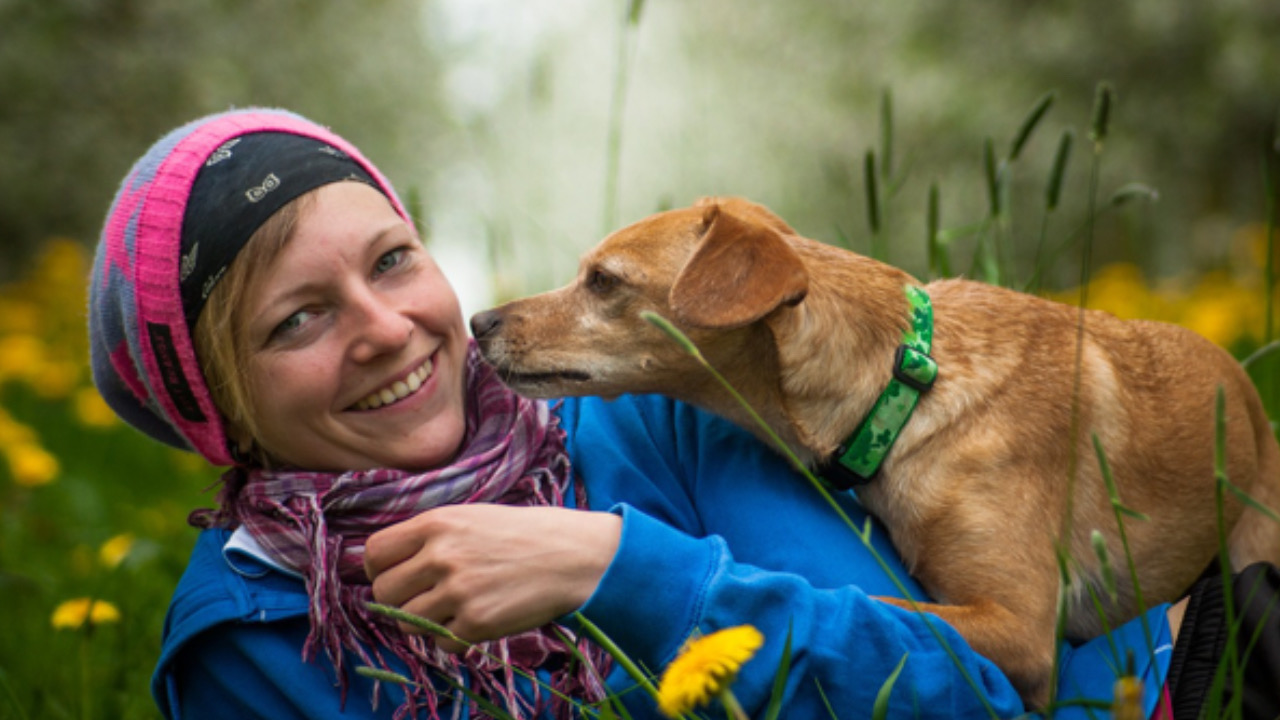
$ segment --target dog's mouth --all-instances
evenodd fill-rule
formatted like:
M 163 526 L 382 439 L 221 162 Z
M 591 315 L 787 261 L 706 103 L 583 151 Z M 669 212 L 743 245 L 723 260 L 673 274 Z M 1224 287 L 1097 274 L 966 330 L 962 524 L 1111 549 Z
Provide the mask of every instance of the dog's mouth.
M 533 386 L 568 382 L 573 383 L 587 382 L 591 380 L 590 375 L 585 372 L 574 370 L 562 370 L 546 372 L 523 372 L 517 371 L 509 368 L 498 368 L 499 377 L 507 384 L 511 386 Z

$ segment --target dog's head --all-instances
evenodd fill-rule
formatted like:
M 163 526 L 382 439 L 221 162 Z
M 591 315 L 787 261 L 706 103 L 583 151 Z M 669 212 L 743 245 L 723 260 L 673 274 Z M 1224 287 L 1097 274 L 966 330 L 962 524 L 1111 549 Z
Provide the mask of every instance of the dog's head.
M 706 375 L 689 372 L 697 363 L 658 328 L 641 318 L 645 310 L 665 317 L 688 335 L 714 365 L 752 361 L 767 368 L 769 359 L 742 357 L 743 352 L 760 351 L 758 322 L 781 307 L 798 303 L 808 291 L 808 275 L 801 260 L 784 237 L 796 232 L 766 208 L 740 199 L 707 198 L 688 208 L 659 213 L 613 233 L 583 257 L 576 280 L 563 288 L 512 302 L 474 316 L 470 325 L 484 355 L 511 387 L 527 396 L 614 395 L 636 392 L 657 392 L 689 399 L 688 383 L 706 384 Z

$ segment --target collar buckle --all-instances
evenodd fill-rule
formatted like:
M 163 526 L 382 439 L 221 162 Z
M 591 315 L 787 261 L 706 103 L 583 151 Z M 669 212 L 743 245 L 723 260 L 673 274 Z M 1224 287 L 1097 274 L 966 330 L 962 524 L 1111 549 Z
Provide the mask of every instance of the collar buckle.
M 897 380 L 921 393 L 927 392 L 932 386 L 938 375 L 938 367 L 936 361 L 925 351 L 904 343 L 898 346 L 895 355 L 893 370 L 893 375 Z

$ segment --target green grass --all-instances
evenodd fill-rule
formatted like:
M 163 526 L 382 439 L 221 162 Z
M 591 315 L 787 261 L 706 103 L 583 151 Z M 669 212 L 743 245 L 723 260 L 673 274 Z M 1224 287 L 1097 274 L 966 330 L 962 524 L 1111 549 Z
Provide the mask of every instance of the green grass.
M 188 510 L 211 501 L 200 493 L 215 477 L 206 469 L 194 471 L 171 451 L 121 425 L 105 430 L 89 430 L 76 420 L 69 401 L 44 400 L 25 387 L 8 386 L 0 394 L 0 406 L 33 429 L 62 466 L 59 478 L 47 485 L 31 488 L 16 486 L 5 469 L 0 470 L 0 594 L 4 610 L 0 614 L 0 718 L 148 718 L 160 716 L 148 692 L 150 674 L 158 654 L 164 612 L 196 536 L 184 523 Z M 79 597 L 95 597 L 119 607 L 121 621 L 81 630 L 54 629 L 50 618 L 60 602 Z M 117 567 L 109 568 L 99 559 L 99 548 L 107 539 L 128 532 L 136 538 L 131 551 Z

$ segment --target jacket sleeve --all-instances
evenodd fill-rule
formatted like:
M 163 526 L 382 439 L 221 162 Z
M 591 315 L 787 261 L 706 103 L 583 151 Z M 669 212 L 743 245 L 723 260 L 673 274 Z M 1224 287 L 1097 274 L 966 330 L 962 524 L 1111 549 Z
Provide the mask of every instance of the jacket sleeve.
M 816 588 L 800 575 L 766 570 L 735 562 L 723 538 L 692 538 L 627 506 L 617 508 L 624 518 L 623 538 L 613 564 L 582 612 L 644 667 L 661 670 L 677 653 L 682 643 L 695 629 L 706 632 L 742 624 L 752 624 L 764 634 L 767 644 L 743 668 L 732 688 L 736 697 L 753 716 L 760 716 L 768 704 L 774 679 L 790 635 L 790 669 L 782 706 L 790 717 L 827 717 L 823 698 L 847 717 L 869 716 L 879 692 L 901 661 L 903 667 L 890 695 L 889 717 L 1012 717 L 1022 713 L 1021 703 L 1003 675 L 940 620 L 900 610 L 872 598 L 855 585 L 826 589 Z
M 611 509 L 624 519 L 619 550 L 597 589 L 580 611 L 641 665 L 659 674 L 694 630 L 705 633 L 741 624 L 754 625 L 765 637 L 765 645 L 742 669 L 732 689 L 737 699 L 756 717 L 766 708 L 789 634 L 791 654 L 783 707 L 789 717 L 828 717 L 827 702 L 843 717 L 869 716 L 878 693 L 901 662 L 903 666 L 890 695 L 889 717 L 1012 717 L 1022 713 L 1021 701 L 1005 677 L 938 618 L 900 610 L 873 598 L 878 595 L 918 594 L 880 527 L 874 527 L 874 554 L 823 498 L 774 453 L 736 427 L 678 403 L 644 398 L 605 406 L 580 408 L 575 465 L 595 509 Z M 850 495 L 838 503 L 857 528 L 869 520 Z
M 306 664 L 298 657 L 308 629 L 306 616 L 272 623 L 229 622 L 195 636 L 176 657 L 173 669 L 175 686 L 181 688 L 176 707 L 171 708 L 175 720 L 193 720 L 233 718 L 272 720 L 332 718 L 359 719 L 390 718 L 403 700 L 403 694 L 385 684 L 380 688 L 377 709 L 372 706 L 373 690 L 371 681 L 352 672 L 344 705 L 336 689 L 333 667 L 322 658 Z

